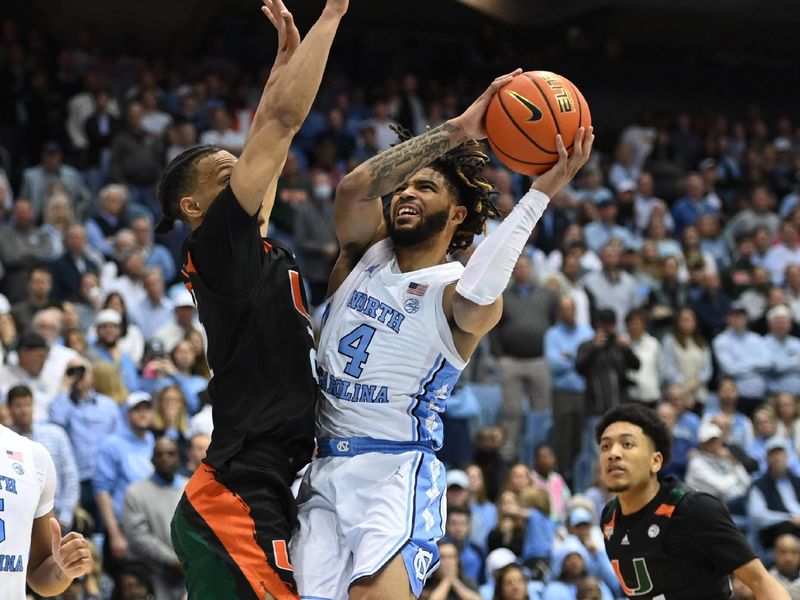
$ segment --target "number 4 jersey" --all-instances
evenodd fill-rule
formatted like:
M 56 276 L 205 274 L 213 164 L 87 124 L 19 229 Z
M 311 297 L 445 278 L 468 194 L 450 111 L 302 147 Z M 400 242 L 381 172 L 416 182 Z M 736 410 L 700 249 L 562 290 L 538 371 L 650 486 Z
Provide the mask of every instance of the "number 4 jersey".
M 400 272 L 390 239 L 384 239 L 371 247 L 329 301 L 324 313 L 318 355 L 318 381 L 324 397 L 318 408 L 317 433 L 318 438 L 366 437 L 384 440 L 429 442 L 436 449 L 440 448 L 443 438 L 440 414 L 444 412 L 447 400 L 466 363 L 458 356 L 442 304 L 443 289 L 460 278 L 464 266 L 454 262 L 406 273 Z
M 53 509 L 56 480 L 55 470 L 52 459 L 44 447 L 0 425 L 0 597 L 4 600 L 22 600 L 26 599 L 25 588 L 34 519 L 45 516 Z

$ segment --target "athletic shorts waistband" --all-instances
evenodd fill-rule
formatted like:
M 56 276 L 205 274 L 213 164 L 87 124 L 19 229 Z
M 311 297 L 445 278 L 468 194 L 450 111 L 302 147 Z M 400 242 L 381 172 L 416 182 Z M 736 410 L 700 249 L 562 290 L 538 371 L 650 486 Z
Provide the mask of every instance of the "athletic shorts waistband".
M 319 439 L 317 456 L 321 458 L 332 457 L 350 457 L 372 452 L 388 454 L 399 454 L 416 451 L 436 453 L 432 441 L 401 441 L 383 440 L 366 437 L 353 437 L 351 438 L 333 438 Z

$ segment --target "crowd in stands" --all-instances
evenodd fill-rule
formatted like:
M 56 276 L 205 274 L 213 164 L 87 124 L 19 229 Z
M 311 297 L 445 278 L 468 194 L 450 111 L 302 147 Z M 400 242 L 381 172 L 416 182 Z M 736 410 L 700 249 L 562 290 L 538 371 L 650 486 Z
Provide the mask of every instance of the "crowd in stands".
M 721 499 L 796 599 L 800 595 L 800 123 L 785 117 L 767 120 L 752 106 L 742 115 L 678 113 L 632 123 L 599 149 L 571 186 L 552 199 L 504 293 L 504 317 L 482 346 L 450 400 L 442 459 L 448 467 L 448 514 L 439 567 L 423 594 L 431 600 L 613 600 L 623 593 L 603 549 L 598 513 L 610 496 L 596 478 L 592 428 L 603 411 L 627 401 L 654 407 L 673 433 L 674 453 L 664 472 Z M 180 246 L 186 227 L 158 239 L 151 231 L 160 214 L 155 187 L 164 164 L 183 150 L 203 142 L 240 152 L 260 89 L 254 73 L 242 73 L 225 61 L 199 60 L 188 68 L 168 68 L 161 61 L 103 55 L 92 44 L 60 49 L 10 19 L 0 26 L 0 145 L 0 422 L 45 445 L 54 457 L 59 482 L 55 510 L 61 525 L 91 534 L 98 544 L 97 570 L 64 593 L 64 599 L 178 600 L 184 595 L 179 564 L 170 544 L 169 521 L 184 484 L 204 456 L 213 428 L 204 335 L 191 295 L 180 283 Z M 395 143 L 394 123 L 418 133 L 455 115 L 472 97 L 446 85 L 422 84 L 412 72 L 389 78 L 375 90 L 330 79 L 296 139 L 279 181 L 269 235 L 288 241 L 299 255 L 312 308 L 323 306 L 328 276 L 338 251 L 331 215 L 336 184 L 349 169 Z M 510 211 L 531 181 L 494 163 L 484 173 L 499 191 L 497 206 Z M 737 598 L 751 597 L 737 584 Z

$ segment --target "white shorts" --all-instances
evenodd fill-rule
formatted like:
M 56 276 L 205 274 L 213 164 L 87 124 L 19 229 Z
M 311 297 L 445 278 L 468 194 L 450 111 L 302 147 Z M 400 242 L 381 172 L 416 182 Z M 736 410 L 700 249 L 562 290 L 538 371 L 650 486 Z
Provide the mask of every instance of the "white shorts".
M 295 578 L 301 598 L 307 600 L 347 600 L 349 587 L 356 581 L 376 574 L 399 553 L 403 556 L 412 592 L 418 597 L 429 574 L 438 568 L 439 558 L 436 542 L 444 535 L 445 510 L 445 468 L 431 452 L 412 451 L 399 454 L 368 453 L 350 457 L 329 457 L 316 459 L 303 477 L 298 498 L 300 527 L 294 532 L 290 546 Z

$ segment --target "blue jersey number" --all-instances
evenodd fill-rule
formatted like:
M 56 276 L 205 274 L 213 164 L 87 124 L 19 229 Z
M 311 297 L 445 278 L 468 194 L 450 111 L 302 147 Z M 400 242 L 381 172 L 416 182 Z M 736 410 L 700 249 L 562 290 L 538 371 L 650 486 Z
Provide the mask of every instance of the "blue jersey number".
M 375 329 L 369 325 L 362 324 L 340 340 L 338 348 L 339 353 L 351 359 L 345 367 L 344 372 L 351 377 L 358 378 L 362 375 L 363 366 L 367 361 L 369 357 L 367 349 L 375 333 Z
M 5 526 L 4 522 L 1 518 L 0 521 L 0 543 L 4 541 L 5 539 Z M 0 511 L 1 513 L 4 509 L 4 500 L 0 498 Z

